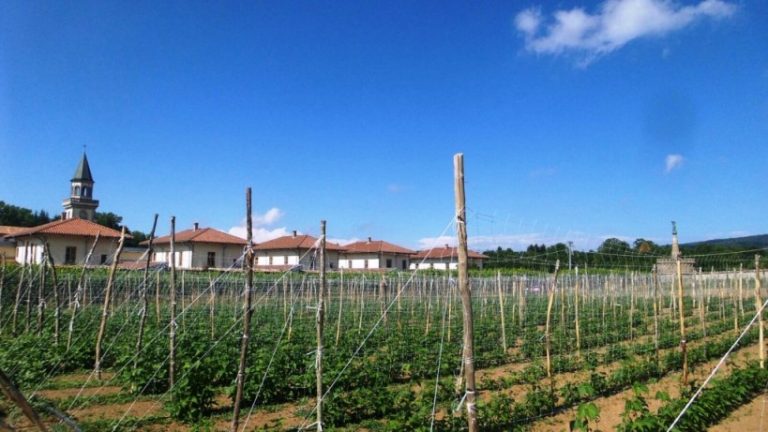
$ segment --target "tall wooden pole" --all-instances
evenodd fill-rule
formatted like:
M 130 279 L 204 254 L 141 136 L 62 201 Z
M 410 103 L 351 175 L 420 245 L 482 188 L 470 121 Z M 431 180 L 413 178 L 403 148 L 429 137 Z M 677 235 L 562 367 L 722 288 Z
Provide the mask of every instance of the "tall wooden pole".
M 558 258 L 555 264 L 555 268 L 553 282 L 551 288 L 548 293 L 548 300 L 546 317 L 545 328 L 545 340 L 546 368 L 547 376 L 551 381 L 552 376 L 551 369 L 551 337 L 550 332 L 551 314 L 557 287 L 557 281 L 560 263 Z M 554 384 L 552 384 L 553 388 Z
M 505 320 L 505 316 L 504 299 L 502 290 L 501 277 L 501 272 L 497 270 L 496 281 L 500 313 L 501 336 L 502 342 L 502 346 L 505 356 L 507 355 L 507 342 Z
M 60 302 L 58 292 L 58 286 L 57 275 L 54 261 L 50 251 L 50 250 L 47 240 L 44 244 L 45 252 L 47 259 L 46 263 L 50 267 L 51 271 L 53 289 L 54 307 L 54 344 L 58 346 L 60 338 Z
M 577 353 L 580 357 L 581 349 L 580 324 L 579 311 L 579 291 L 580 285 L 579 272 L 579 268 L 577 265 L 575 268 L 575 278 L 576 280 L 575 285 L 574 304 L 575 326 Z
M 138 367 L 139 355 L 142 349 L 143 336 L 147 313 L 148 305 L 148 295 L 149 269 L 153 252 L 153 244 L 156 227 L 157 226 L 158 214 L 154 215 L 152 228 L 148 242 L 147 253 L 143 275 L 143 279 L 140 292 L 141 307 L 136 348 L 136 355 L 134 358 L 134 369 Z
M 454 156 L 454 180 L 457 238 L 458 236 L 458 285 L 461 293 L 463 313 L 463 331 L 464 335 L 463 358 L 465 382 L 465 393 L 469 432 L 478 432 L 478 425 L 475 399 L 476 394 L 474 358 L 473 323 L 471 296 L 468 278 L 468 259 L 465 192 L 464 187 L 464 167 L 463 154 L 459 153 Z
M 123 249 L 125 237 L 125 227 L 123 227 L 121 231 L 121 235 L 110 270 L 106 288 L 105 289 L 104 300 L 101 319 L 97 339 L 95 350 L 95 369 L 96 377 L 99 381 L 101 378 L 101 347 L 106 328 L 107 320 L 111 298 L 112 288 L 115 274 L 121 253 Z
M 755 255 L 755 296 L 756 304 L 755 302 L 756 311 L 759 312 L 758 322 L 759 336 L 759 355 L 760 367 L 764 368 L 766 351 L 764 341 L 764 326 L 763 313 L 761 312 L 762 304 L 760 272 L 759 264 L 760 264 L 759 255 Z
M 246 275 L 246 281 L 243 294 L 243 306 L 244 310 L 243 323 L 243 330 L 241 342 L 240 359 L 236 383 L 236 391 L 231 432 L 237 432 L 239 427 L 239 416 L 242 399 L 250 333 L 250 326 L 252 311 L 253 262 L 254 258 L 253 250 L 251 189 L 249 186 L 246 190 L 246 215 L 247 237 L 247 249 L 244 260 Z
M 170 222 L 171 226 L 170 241 L 170 246 L 169 250 L 171 261 L 169 284 L 170 306 L 169 342 L 169 389 L 173 389 L 175 381 L 175 366 L 176 360 L 175 356 L 176 340 L 176 290 L 175 279 L 176 267 L 175 244 L 175 216 L 172 216 Z
M 7 399 L 14 402 L 24 414 L 39 430 L 44 432 L 48 430 L 46 426 L 23 395 L 13 384 L 8 376 L 0 369 L 0 391 L 5 395 Z
M 85 305 L 85 278 L 89 261 L 98 243 L 101 234 L 98 231 L 94 240 L 85 258 L 78 280 L 78 284 L 75 292 L 68 329 L 67 346 L 67 351 L 69 351 L 71 347 L 75 318 L 80 307 L 80 302 L 83 301 L 83 308 Z
M 682 382 L 684 386 L 687 386 L 688 380 L 687 348 L 685 324 L 684 302 L 683 295 L 683 281 L 680 256 L 676 257 L 676 271 L 678 291 L 678 305 L 679 313 L 680 335 L 680 343 L 682 354 Z
M 327 284 L 325 266 L 326 268 L 326 221 L 322 219 L 321 224 L 320 253 L 320 281 L 321 285 L 318 297 L 316 320 L 317 349 L 316 360 L 316 431 L 322 432 L 323 428 L 322 409 L 323 388 L 322 381 L 323 339 L 324 313 L 324 298 Z

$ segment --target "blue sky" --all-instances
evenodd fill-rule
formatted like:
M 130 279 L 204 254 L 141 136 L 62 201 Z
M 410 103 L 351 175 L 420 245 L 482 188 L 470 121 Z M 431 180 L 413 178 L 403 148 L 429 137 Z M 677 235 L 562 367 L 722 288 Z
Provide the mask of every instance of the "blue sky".
M 767 232 L 764 175 L 768 152 L 768 8 L 763 1 L 679 0 L 611 0 L 603 2 L 224 2 L 78 2 L 75 8 L 56 2 L 7 1 L 0 4 L 0 200 L 57 214 L 69 188 L 68 182 L 86 144 L 101 210 L 119 213 L 132 229 L 149 230 L 153 213 L 160 213 L 163 234 L 172 214 L 182 228 L 194 223 L 242 233 L 245 186 L 253 186 L 258 240 L 296 230 L 317 234 L 320 219 L 328 219 L 329 237 L 345 240 L 373 237 L 415 248 L 450 241 L 453 210 L 452 155 L 465 153 L 470 241 L 476 250 L 509 246 L 518 250 L 533 242 L 574 241 L 577 248 L 595 248 L 605 237 L 669 239 L 670 220 L 677 220 L 683 241 Z

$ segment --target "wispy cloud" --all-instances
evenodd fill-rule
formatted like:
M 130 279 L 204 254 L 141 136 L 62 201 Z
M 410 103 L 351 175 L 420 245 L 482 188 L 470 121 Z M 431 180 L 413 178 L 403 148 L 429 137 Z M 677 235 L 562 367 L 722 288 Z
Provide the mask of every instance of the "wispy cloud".
M 684 160 L 683 156 L 679 154 L 668 154 L 665 159 L 665 173 L 669 173 L 673 170 L 680 167 Z
M 284 227 L 279 227 L 271 228 L 270 226 L 279 221 L 284 215 L 283 211 L 278 208 L 274 207 L 264 213 L 254 215 L 252 219 L 253 225 L 252 230 L 254 243 L 259 243 L 283 236 L 288 235 L 288 230 Z M 247 229 L 245 219 L 243 219 L 240 225 L 231 228 L 227 231 L 233 235 L 243 238 L 247 238 Z
M 601 56 L 617 50 L 633 40 L 648 37 L 658 37 L 683 28 L 703 18 L 724 18 L 733 14 L 737 8 L 735 4 L 719 0 L 705 0 L 696 4 L 683 6 L 667 0 L 607 0 L 600 4 L 594 13 L 590 13 L 579 7 L 568 10 L 558 10 L 553 13 L 551 19 L 547 19 L 538 7 L 527 8 L 516 15 L 514 22 L 516 29 L 524 36 L 526 49 L 534 53 L 556 55 L 567 53 L 575 55 L 580 65 L 585 66 Z

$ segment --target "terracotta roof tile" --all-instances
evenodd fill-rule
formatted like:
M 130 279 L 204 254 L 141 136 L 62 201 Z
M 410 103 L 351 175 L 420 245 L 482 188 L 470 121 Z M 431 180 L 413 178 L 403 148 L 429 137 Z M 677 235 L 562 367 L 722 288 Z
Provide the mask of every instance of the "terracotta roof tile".
M 175 233 L 175 243 L 204 243 L 223 244 L 246 245 L 247 241 L 239 237 L 211 228 L 198 228 L 197 230 L 193 229 L 186 230 Z M 153 242 L 155 244 L 170 244 L 170 235 L 156 238 Z M 141 245 L 147 245 L 149 241 L 143 241 Z
M 346 253 L 384 253 L 403 254 L 410 255 L 415 253 L 415 251 L 381 240 L 371 240 L 370 238 L 366 241 L 360 241 L 348 244 L 344 246 Z
M 284 236 L 258 244 L 253 248 L 256 250 L 275 250 L 298 249 L 312 249 L 317 242 L 318 238 L 308 235 L 292 235 L 290 236 Z M 344 251 L 343 247 L 335 243 L 330 242 L 326 242 L 326 251 Z
M 411 257 L 415 260 L 427 258 L 434 259 L 438 259 L 449 258 L 458 259 L 457 247 L 451 247 L 447 246 L 424 250 L 419 251 Z M 468 249 L 468 258 L 475 259 L 488 259 L 489 257 L 474 251 Z
M 28 228 L 26 227 L 10 226 L 6 226 L 0 225 L 0 238 L 5 236 L 12 235 L 20 231 L 25 230 Z
M 9 237 L 17 237 L 46 234 L 47 235 L 61 235 L 80 236 L 95 237 L 98 232 L 101 238 L 120 238 L 121 232 L 85 219 L 73 218 L 71 219 L 61 219 L 45 224 L 34 227 L 22 229 L 8 236 Z M 126 238 L 130 238 L 130 235 L 126 234 Z

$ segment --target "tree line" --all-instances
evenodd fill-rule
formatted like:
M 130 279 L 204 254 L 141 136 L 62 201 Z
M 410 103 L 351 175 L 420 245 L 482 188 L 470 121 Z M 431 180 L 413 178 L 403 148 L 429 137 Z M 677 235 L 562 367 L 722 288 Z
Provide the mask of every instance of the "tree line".
M 609 238 L 602 242 L 597 249 L 588 251 L 574 250 L 570 251 L 570 262 L 572 267 L 595 269 L 621 269 L 650 271 L 658 258 L 671 257 L 671 245 L 660 245 L 650 240 L 639 238 L 630 243 L 617 238 Z M 714 243 L 703 242 L 688 245 L 684 244 L 680 245 L 681 256 L 694 259 L 694 266 L 705 271 L 714 270 L 718 271 L 735 269 L 742 265 L 746 269 L 754 269 L 754 254 L 761 255 L 761 269 L 766 267 L 765 253 L 766 245 L 758 249 L 751 245 L 747 246 L 737 243 Z M 483 252 L 489 259 L 483 264 L 486 269 L 513 269 L 547 271 L 553 271 L 555 263 L 559 259 L 561 269 L 567 269 L 569 262 L 569 246 L 563 242 L 548 246 L 544 244 L 531 244 L 524 250 L 516 251 L 511 248 L 499 248 Z

